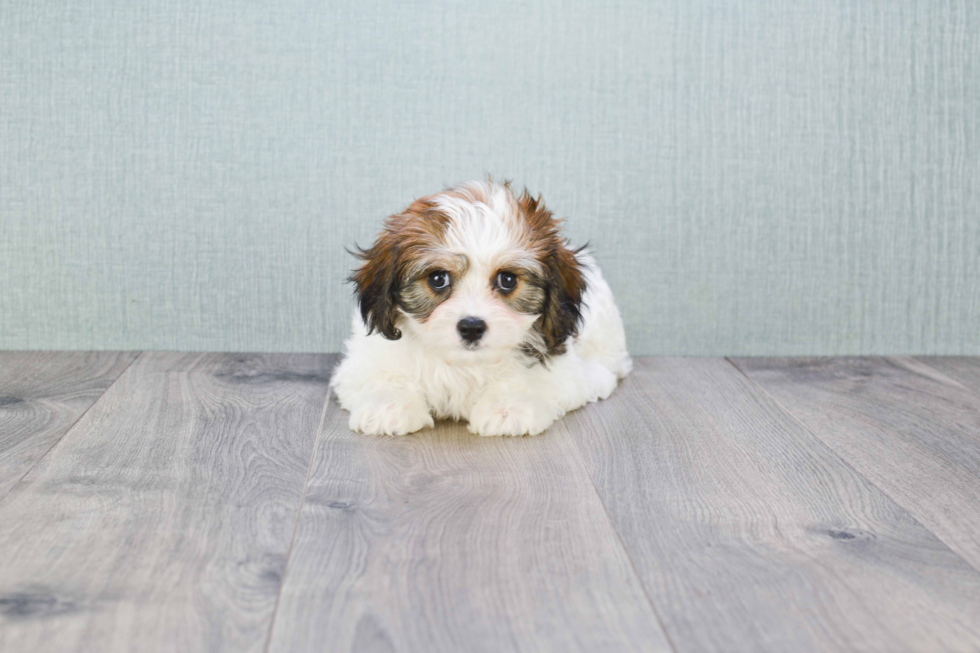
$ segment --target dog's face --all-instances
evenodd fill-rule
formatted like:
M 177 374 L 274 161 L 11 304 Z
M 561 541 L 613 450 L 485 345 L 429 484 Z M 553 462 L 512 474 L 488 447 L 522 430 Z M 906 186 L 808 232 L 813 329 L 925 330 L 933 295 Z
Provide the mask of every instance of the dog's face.
M 370 249 L 359 251 L 363 264 L 350 278 L 356 285 L 361 314 L 368 329 L 394 340 L 406 333 L 429 350 L 440 350 L 452 357 L 475 358 L 517 348 L 538 359 L 564 352 L 566 339 L 576 333 L 585 283 L 578 260 L 560 232 L 559 224 L 541 202 L 526 193 L 516 197 L 507 184 L 470 183 L 418 200 L 403 212 L 387 219 L 384 230 Z

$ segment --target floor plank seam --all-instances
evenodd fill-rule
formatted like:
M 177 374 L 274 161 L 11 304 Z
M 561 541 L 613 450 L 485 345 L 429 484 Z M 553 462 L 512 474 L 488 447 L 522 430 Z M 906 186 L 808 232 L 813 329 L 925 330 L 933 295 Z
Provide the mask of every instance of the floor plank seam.
M 10 487 L 0 498 L 0 506 L 7 499 L 20 484 L 37 466 L 44 459 L 69 435 L 77 425 L 99 402 L 109 391 L 128 371 L 142 356 L 144 352 L 140 351 L 120 373 L 86 409 L 71 424 L 64 432 L 61 436 L 57 438 L 45 452 L 35 460 L 21 476 Z
M 757 388 L 788 416 L 804 430 L 811 435 L 832 455 L 848 468 L 887 498 L 906 513 L 907 517 L 934 537 L 968 566 L 980 572 L 980 568 L 973 564 L 969 559 L 965 557 L 952 545 L 924 524 L 902 503 L 881 487 L 870 478 L 855 468 L 848 460 L 843 457 L 821 437 L 807 426 L 764 387 L 753 380 L 729 357 L 724 358 L 730 364 L 750 383 Z
M 576 459 L 584 474 L 588 478 L 594 494 L 602 507 L 603 511 L 620 547 L 629 563 L 630 568 L 646 599 L 664 637 L 674 653 L 680 653 L 650 595 L 637 569 L 634 561 L 604 501 L 586 464 L 578 442 L 572 435 L 568 426 L 563 421 L 563 426 L 567 436 L 572 442 Z
M 321 436 L 332 393 L 332 389 L 328 386 L 310 458 L 309 466 L 295 520 L 294 529 L 286 556 L 286 561 L 284 566 L 279 589 L 271 617 L 263 653 L 268 653 L 270 647 L 284 588 L 288 577 L 288 573 L 294 547 L 297 538 L 309 485 L 321 440 Z
M 922 357 L 914 356 L 907 357 L 917 364 L 927 368 L 932 371 L 937 375 L 947 380 L 956 386 L 966 391 L 975 397 L 980 397 L 980 390 L 964 383 L 944 372 L 940 369 L 922 360 Z M 915 371 L 907 368 L 903 368 L 910 372 L 915 373 Z

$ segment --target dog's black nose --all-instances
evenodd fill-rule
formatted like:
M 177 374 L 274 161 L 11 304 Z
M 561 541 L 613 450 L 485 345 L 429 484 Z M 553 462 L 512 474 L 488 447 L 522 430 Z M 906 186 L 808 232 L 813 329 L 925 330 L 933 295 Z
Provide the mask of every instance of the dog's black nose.
M 480 339 L 487 330 L 487 326 L 484 320 L 474 317 L 467 317 L 460 320 L 457 325 L 457 329 L 462 338 L 469 343 L 474 343 Z

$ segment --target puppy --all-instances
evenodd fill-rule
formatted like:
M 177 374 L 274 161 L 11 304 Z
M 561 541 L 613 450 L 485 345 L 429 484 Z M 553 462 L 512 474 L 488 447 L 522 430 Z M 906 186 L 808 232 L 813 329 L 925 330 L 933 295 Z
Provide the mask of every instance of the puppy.
M 570 249 L 552 212 L 525 191 L 517 197 L 508 184 L 470 182 L 418 200 L 401 213 L 389 217 L 374 245 L 357 253 L 363 264 L 352 274 L 359 304 L 344 358 L 330 381 L 340 405 L 350 412 L 349 428 L 368 434 L 404 435 L 434 424 L 434 418 L 465 419 L 471 432 L 483 435 L 535 435 L 569 411 L 608 396 L 631 369 L 621 318 L 611 292 L 591 256 L 581 249 Z

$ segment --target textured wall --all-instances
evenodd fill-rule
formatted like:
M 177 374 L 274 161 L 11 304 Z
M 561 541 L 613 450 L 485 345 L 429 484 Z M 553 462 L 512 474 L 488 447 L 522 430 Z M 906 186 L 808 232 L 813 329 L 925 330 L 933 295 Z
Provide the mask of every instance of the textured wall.
M 453 2 L 249 3 L 183 1 L 104 3 L 0 0 L 0 348 L 140 348 L 242 350 L 336 350 L 347 328 L 351 290 L 341 282 L 352 263 L 342 247 L 369 241 L 383 216 L 442 185 L 491 173 L 543 193 L 578 242 L 591 239 L 624 311 L 633 351 L 654 354 L 765 354 L 915 352 L 980 353 L 980 2 L 909 0 L 641 0 L 630 2 Z

